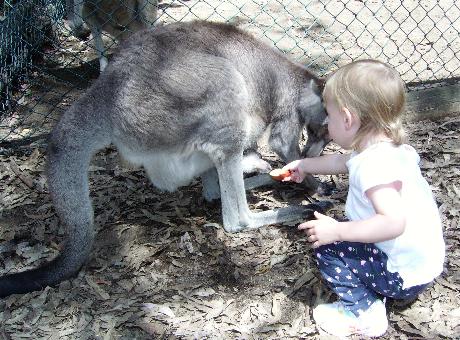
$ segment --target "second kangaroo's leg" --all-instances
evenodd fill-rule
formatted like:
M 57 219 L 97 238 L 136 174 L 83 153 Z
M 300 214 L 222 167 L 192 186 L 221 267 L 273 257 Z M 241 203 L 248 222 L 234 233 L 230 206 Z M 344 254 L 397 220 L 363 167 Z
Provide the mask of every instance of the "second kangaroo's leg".
M 84 22 L 82 16 L 83 0 L 67 0 L 66 3 L 67 17 L 72 33 L 75 37 L 82 38 L 90 33 L 86 26 L 85 28 Z
M 104 70 L 108 64 L 108 60 L 106 56 L 105 55 L 105 49 L 102 37 L 102 31 L 100 27 L 96 27 L 95 23 L 93 27 L 92 25 L 92 34 L 94 42 L 95 48 L 97 52 L 99 58 L 100 68 L 100 72 L 104 71 Z
M 156 24 L 156 22 L 158 15 L 158 0 L 139 0 L 139 13 L 140 19 L 144 26 L 147 27 L 151 26 Z

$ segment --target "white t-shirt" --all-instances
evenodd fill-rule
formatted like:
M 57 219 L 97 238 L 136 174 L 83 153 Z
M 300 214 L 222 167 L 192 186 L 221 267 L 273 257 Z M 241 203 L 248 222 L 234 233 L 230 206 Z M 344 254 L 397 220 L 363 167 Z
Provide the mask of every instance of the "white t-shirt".
M 430 282 L 442 272 L 445 253 L 445 246 L 443 238 L 440 216 L 429 185 L 422 175 L 419 166 L 420 158 L 414 148 L 408 145 L 395 146 L 387 142 L 382 142 L 370 146 L 360 153 L 353 152 L 347 164 L 349 172 L 349 190 L 346 203 L 345 212 L 349 220 L 360 220 L 367 219 L 376 214 L 371 202 L 365 194 L 366 190 L 378 185 L 401 181 L 402 185 L 400 193 L 407 213 L 405 231 L 395 239 L 376 243 L 377 247 L 386 253 L 388 257 L 387 269 L 391 272 L 398 272 L 403 280 L 403 289 Z

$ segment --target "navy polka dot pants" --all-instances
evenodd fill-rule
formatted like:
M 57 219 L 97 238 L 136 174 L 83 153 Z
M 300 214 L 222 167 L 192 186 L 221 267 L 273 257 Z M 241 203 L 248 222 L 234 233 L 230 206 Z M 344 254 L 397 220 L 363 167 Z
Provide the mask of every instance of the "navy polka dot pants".
M 380 295 L 397 299 L 413 299 L 422 291 L 427 287 L 427 284 L 411 287 L 406 289 L 402 289 L 403 281 L 398 273 L 392 273 L 387 270 L 387 255 L 379 249 L 373 244 L 350 242 L 336 242 L 315 249 L 316 260 L 320 271 L 327 283 L 338 296 L 346 308 L 357 315 L 368 309 L 377 298 Z

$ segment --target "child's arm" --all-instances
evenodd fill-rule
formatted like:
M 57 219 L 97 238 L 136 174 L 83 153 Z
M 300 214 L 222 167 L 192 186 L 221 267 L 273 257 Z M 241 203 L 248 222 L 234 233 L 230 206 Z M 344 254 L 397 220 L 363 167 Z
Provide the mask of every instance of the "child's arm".
M 374 216 L 368 219 L 356 221 L 339 222 L 329 217 L 316 212 L 315 213 L 316 220 L 309 221 L 301 224 L 298 228 L 305 231 L 308 236 L 308 240 L 312 243 L 314 248 L 337 241 L 344 241 L 370 243 L 380 242 L 393 239 L 402 234 L 405 228 L 406 220 L 403 206 L 399 191 L 401 184 L 399 181 L 394 183 L 376 186 L 366 191 L 366 195 L 371 201 L 376 212 Z
M 287 181 L 302 182 L 307 174 L 321 174 L 325 175 L 338 174 L 343 174 L 348 172 L 346 164 L 350 157 L 350 154 L 328 154 L 317 157 L 309 158 L 294 161 L 283 167 L 283 170 L 290 170 L 291 174 L 290 176 L 284 178 L 283 181 Z

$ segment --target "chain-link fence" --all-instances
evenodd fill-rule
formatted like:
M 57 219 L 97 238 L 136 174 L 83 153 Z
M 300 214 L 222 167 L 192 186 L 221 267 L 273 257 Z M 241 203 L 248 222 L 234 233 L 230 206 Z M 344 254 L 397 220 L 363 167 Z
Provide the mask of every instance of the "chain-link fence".
M 339 66 L 356 59 L 369 57 L 387 61 L 396 68 L 409 85 L 421 83 L 449 83 L 457 80 L 460 75 L 460 4 L 454 0 L 430 0 L 418 1 L 406 0 L 372 1 L 294 0 L 290 1 L 266 0 L 189 0 L 167 0 L 158 2 L 157 24 L 198 19 L 232 22 L 308 66 L 318 75 L 323 76 Z M 99 64 L 96 51 L 90 38 L 75 38 L 70 29 L 66 17 L 66 7 L 71 8 L 71 0 L 67 4 L 60 0 L 20 0 L 15 4 L 4 2 L 0 17 L 0 89 L 2 97 L 0 123 L 0 144 L 27 142 L 45 137 L 57 117 L 72 103 L 99 73 Z M 114 38 L 104 33 L 105 47 L 115 44 Z M 104 9 L 105 13 L 115 17 L 116 12 Z M 124 9 L 129 7 L 121 0 L 117 0 Z M 82 0 L 94 2 L 97 10 L 99 0 Z

